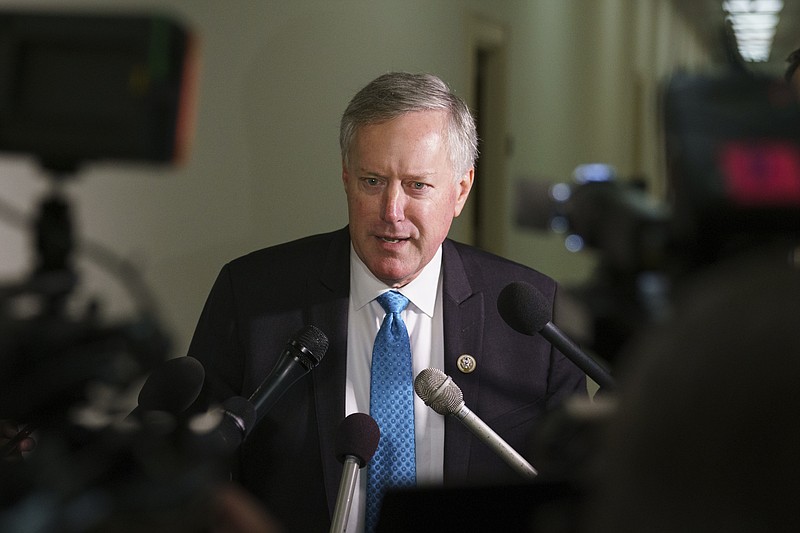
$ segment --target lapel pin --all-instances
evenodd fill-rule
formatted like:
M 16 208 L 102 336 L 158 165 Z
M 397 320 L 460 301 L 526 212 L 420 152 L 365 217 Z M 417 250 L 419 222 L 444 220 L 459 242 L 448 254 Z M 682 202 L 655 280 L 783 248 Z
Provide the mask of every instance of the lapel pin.
M 462 354 L 457 360 L 457 366 L 459 370 L 463 373 L 467 374 L 473 372 L 475 369 L 477 364 L 475 358 L 468 354 Z

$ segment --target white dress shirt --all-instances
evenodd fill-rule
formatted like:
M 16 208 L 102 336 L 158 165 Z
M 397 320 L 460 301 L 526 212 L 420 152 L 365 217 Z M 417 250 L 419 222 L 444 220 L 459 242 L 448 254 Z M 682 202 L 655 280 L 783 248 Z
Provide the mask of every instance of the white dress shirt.
M 348 315 L 345 416 L 356 412 L 369 413 L 370 399 L 370 373 L 373 343 L 386 312 L 374 298 L 390 289 L 370 272 L 350 245 L 350 293 Z M 410 303 L 402 313 L 410 337 L 413 376 L 428 367 L 444 368 L 444 356 L 442 309 L 442 284 L 441 265 L 442 251 L 440 247 L 435 256 L 415 279 L 405 286 L 396 290 L 408 298 Z M 439 484 L 443 481 L 444 417 L 431 409 L 415 394 L 414 398 L 415 442 L 417 484 Z M 348 533 L 358 533 L 364 530 L 366 468 L 359 470 L 359 482 L 353 498 L 347 529 Z

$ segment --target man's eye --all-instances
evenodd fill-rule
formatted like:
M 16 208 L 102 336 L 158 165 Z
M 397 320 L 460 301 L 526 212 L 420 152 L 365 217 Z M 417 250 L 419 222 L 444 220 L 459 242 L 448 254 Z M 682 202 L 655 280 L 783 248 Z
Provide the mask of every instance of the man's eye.
M 364 180 L 367 185 L 374 186 L 378 184 L 379 183 L 378 179 L 374 178 L 365 178 L 365 180 Z
M 413 182 L 412 184 L 412 188 L 416 190 L 422 190 L 426 188 L 426 184 L 421 182 Z

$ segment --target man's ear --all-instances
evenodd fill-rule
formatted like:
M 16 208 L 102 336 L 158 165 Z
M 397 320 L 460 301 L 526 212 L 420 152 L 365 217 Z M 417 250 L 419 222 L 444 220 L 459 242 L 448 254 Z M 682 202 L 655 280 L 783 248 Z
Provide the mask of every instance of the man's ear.
M 342 160 L 342 182 L 345 189 L 346 191 L 349 179 L 349 175 L 348 173 L 346 164 L 344 160 Z
M 454 217 L 458 217 L 462 211 L 471 190 L 474 180 L 474 167 L 472 167 L 462 175 L 455 184 L 457 192 L 455 207 Z

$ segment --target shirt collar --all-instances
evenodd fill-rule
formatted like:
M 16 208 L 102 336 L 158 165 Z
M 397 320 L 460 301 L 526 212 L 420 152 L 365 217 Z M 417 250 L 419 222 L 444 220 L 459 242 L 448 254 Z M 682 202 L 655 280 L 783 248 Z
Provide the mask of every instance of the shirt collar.
M 405 296 L 422 312 L 431 317 L 433 317 L 441 271 L 442 249 L 441 244 L 433 257 L 416 278 L 406 285 L 396 290 Z M 350 252 L 351 292 L 351 299 L 355 309 L 359 310 L 368 304 L 382 293 L 392 289 L 373 275 L 357 255 L 351 243 Z

